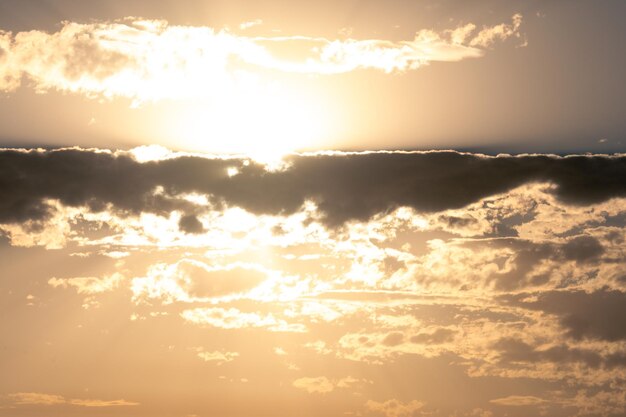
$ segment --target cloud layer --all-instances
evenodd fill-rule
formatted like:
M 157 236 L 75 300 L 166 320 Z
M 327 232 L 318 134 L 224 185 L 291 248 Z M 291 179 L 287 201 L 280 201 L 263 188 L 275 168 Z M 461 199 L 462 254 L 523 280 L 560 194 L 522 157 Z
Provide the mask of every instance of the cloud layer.
M 454 152 L 404 152 L 324 153 L 289 156 L 282 166 L 267 166 L 249 159 L 162 153 L 159 159 L 138 157 L 138 151 L 67 150 L 5 150 L 0 153 L 0 309 L 0 325 L 8 335 L 3 365 L 13 375 L 25 375 L 20 382 L 0 380 L 0 415 L 35 412 L 42 407 L 75 410 L 90 405 L 111 416 L 125 401 L 74 400 L 76 390 L 90 388 L 90 398 L 130 398 L 137 415 L 160 415 L 152 410 L 170 407 L 181 415 L 296 415 L 305 403 L 310 416 L 325 415 L 476 417 L 544 415 L 559 416 L 621 416 L 626 408 L 626 336 L 624 329 L 626 282 L 626 228 L 625 157 L 621 155 L 509 155 L 491 156 Z M 219 397 L 246 399 L 224 412 Z M 56 388 L 58 368 L 76 385 Z M 183 405 L 171 386 L 182 387 L 191 405 Z
M 65 22 L 58 32 L 48 33 L 36 30 L 16 33 L 0 31 L 0 91 L 11 91 L 17 88 L 25 77 L 40 92 L 55 90 L 101 97 L 128 97 L 138 102 L 165 99 L 222 97 L 224 93 L 239 88 L 240 74 L 265 70 L 304 74 L 337 74 L 363 69 L 373 69 L 389 72 L 411 70 L 435 61 L 458 61 L 482 56 L 489 46 L 512 37 L 520 38 L 521 15 L 515 14 L 511 23 L 476 29 L 476 25 L 470 24 L 440 33 L 429 30 L 418 30 L 412 40 L 398 42 L 379 39 L 357 40 L 353 39 L 339 40 L 301 36 L 248 37 L 208 27 L 171 26 L 165 21 L 154 21 L 129 18 L 115 22 L 83 23 Z M 290 51 L 284 59 L 278 51 Z
M 575 156 L 563 157 L 540 155 L 492 157 L 454 152 L 390 152 L 301 156 L 290 156 L 286 169 L 269 172 L 263 165 L 242 159 L 213 159 L 189 156 L 139 163 L 131 155 L 70 149 L 53 151 L 25 151 L 7 150 L 0 152 L 0 222 L 6 223 L 45 219 L 52 209 L 45 201 L 54 199 L 70 207 L 86 206 L 95 211 L 111 208 L 136 214 L 142 212 L 165 214 L 177 209 L 192 214 L 197 205 L 181 196 L 194 193 L 206 195 L 213 205 L 237 206 L 256 214 L 291 214 L 302 208 L 306 201 L 314 201 L 326 224 L 339 225 L 351 220 L 366 220 L 375 215 L 387 213 L 401 207 L 410 207 L 419 212 L 436 212 L 464 207 L 481 199 L 530 183 L 551 183 L 549 192 L 567 204 L 587 205 L 626 195 L 626 156 Z M 182 217 L 180 227 L 187 232 L 201 231 L 200 226 L 189 217 Z M 565 251 L 574 257 L 577 250 L 594 250 L 590 247 L 577 249 L 573 246 Z M 234 167 L 238 174 L 230 175 Z

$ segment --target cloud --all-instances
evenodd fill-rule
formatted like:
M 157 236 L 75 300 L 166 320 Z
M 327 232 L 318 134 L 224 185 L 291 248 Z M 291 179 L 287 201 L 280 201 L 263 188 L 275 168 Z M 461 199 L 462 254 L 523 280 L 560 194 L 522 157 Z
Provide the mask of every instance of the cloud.
M 564 256 L 567 260 L 573 260 L 581 263 L 596 259 L 606 251 L 598 240 L 592 236 L 579 236 L 568 241 L 562 248 Z
M 270 314 L 264 315 L 256 313 L 243 312 L 235 308 L 225 309 L 217 306 L 213 308 L 199 308 L 183 310 L 180 317 L 189 322 L 201 325 L 208 325 L 220 328 L 227 329 L 256 328 L 265 328 L 270 331 L 279 332 L 306 332 L 306 327 L 301 324 L 291 324 L 282 319 L 277 319 L 274 315 Z
M 302 36 L 260 37 L 246 37 L 209 27 L 173 26 L 162 20 L 127 18 L 118 21 L 88 23 L 64 22 L 59 32 L 49 33 L 37 30 L 14 33 L 0 31 L 0 90 L 9 91 L 16 89 L 24 76 L 41 92 L 55 90 L 101 97 L 128 97 L 138 102 L 167 99 L 222 97 L 237 86 L 237 71 L 273 70 L 291 73 L 314 74 L 338 74 L 368 68 L 387 72 L 411 70 L 435 61 L 456 61 L 483 56 L 485 47 L 519 34 L 521 15 L 514 15 L 512 25 L 503 24 L 484 28 L 472 38 L 473 24 L 438 33 L 431 30 L 418 30 L 413 40 L 397 42 L 379 39 L 355 40 L 335 40 Z M 305 52 L 282 58 L 278 52 L 285 49 L 300 50 Z M 262 23 L 258 20 L 241 24 L 239 28 L 243 30 Z
M 102 278 L 94 277 L 57 278 L 55 277 L 49 279 L 48 284 L 55 288 L 63 288 L 74 287 L 79 294 L 83 294 L 92 295 L 114 290 L 124 279 L 123 275 L 119 273 L 114 273 L 110 275 Z
M 152 347 L 181 357 L 189 366 L 203 368 L 234 382 L 246 376 L 250 390 L 269 380 L 238 374 L 248 359 L 259 357 L 283 384 L 295 384 L 288 395 L 350 399 L 351 404 L 377 398 L 356 412 L 371 416 L 450 415 L 488 415 L 470 394 L 498 385 L 497 393 L 479 400 L 495 412 L 540 397 L 539 410 L 552 415 L 622 413 L 626 361 L 623 310 L 626 281 L 623 267 L 626 218 L 622 187 L 623 156 L 578 156 L 566 158 L 543 155 L 489 157 L 451 152 L 292 155 L 279 170 L 242 158 L 224 159 L 165 153 L 140 163 L 126 152 L 74 150 L 0 153 L 1 205 L 23 207 L 40 202 L 56 217 L 27 219 L 4 226 L 13 240 L 19 228 L 27 237 L 45 230 L 69 236 L 67 249 L 51 251 L 3 246 L 5 275 L 12 283 L 29 285 L 14 288 L 22 306 L 28 293 L 36 296 L 28 311 L 46 309 L 51 296 L 64 296 L 62 287 L 88 295 L 108 288 L 107 275 L 78 277 L 68 272 L 97 259 L 115 267 L 128 278 L 110 291 L 117 291 L 112 311 L 122 320 L 143 318 L 130 324 L 143 335 L 162 334 L 163 326 L 183 326 L 186 336 Z M 448 408 L 427 392 L 419 401 L 379 390 L 387 376 L 401 379 L 406 373 L 439 375 L 433 382 L 471 388 L 459 390 L 459 401 Z M 40 279 L 59 288 L 53 291 L 19 279 L 13 256 L 43 256 L 54 269 Z M 193 215 L 204 227 L 200 234 L 178 231 L 180 218 Z M 367 376 L 376 382 L 369 387 L 341 376 Z M 310 373 L 324 363 L 337 368 L 337 373 Z M 181 238 L 163 246 L 161 236 L 171 233 Z M 223 343 L 251 336 L 254 345 Z M 144 233 L 152 243 L 138 247 Z M 122 260 L 103 257 L 117 251 Z M 13 180 L 21 185 L 8 192 Z M 79 251 L 91 258 L 71 256 Z M 71 401 L 50 397 L 46 401 Z
M 235 264 L 223 267 L 211 267 L 201 262 L 189 259 L 183 259 L 173 264 L 157 264 L 150 267 L 145 277 L 139 277 L 132 280 L 131 289 L 133 293 L 133 299 L 137 302 L 147 302 L 151 300 L 159 300 L 166 305 L 176 302 L 206 302 L 212 300 L 216 300 L 220 297 L 243 293 L 257 286 L 267 278 L 266 271 L 256 269 L 252 266 Z
M 198 219 L 195 215 L 186 215 L 181 217 L 179 221 L 179 226 L 180 230 L 186 233 L 193 234 L 200 234 L 205 230 L 203 225 Z
M 520 39 L 521 35 L 519 31 L 522 21 L 522 15 L 520 14 L 513 15 L 511 24 L 502 24 L 491 27 L 484 27 L 468 44 L 472 46 L 488 47 L 497 41 L 502 41 L 514 36 Z
M 316 393 L 323 394 L 331 392 L 338 388 L 347 388 L 363 381 L 349 376 L 344 378 L 334 380 L 323 376 L 321 377 L 307 377 L 298 379 L 293 382 L 293 386 L 306 391 L 309 393 Z
M 503 297 L 503 300 L 518 306 L 534 310 L 538 310 L 556 315 L 569 337 L 578 340 L 586 338 L 591 339 L 610 341 L 621 341 L 626 340 L 626 292 L 604 288 L 590 293 L 574 290 L 550 291 L 534 294 L 534 299 L 528 299 L 528 294 Z
M 218 351 L 209 352 L 202 349 L 203 348 L 197 348 L 197 356 L 201 359 L 206 362 L 214 362 L 220 365 L 224 363 L 233 361 L 236 357 L 240 356 L 238 352 Z
M 620 361 L 620 355 L 613 354 L 609 357 L 605 359 L 596 351 L 588 349 L 572 348 L 564 344 L 556 345 L 539 349 L 533 347 L 519 339 L 507 338 L 503 338 L 494 344 L 493 348 L 500 352 L 500 360 L 503 362 L 515 363 L 526 362 L 530 363 L 543 362 L 549 362 L 558 364 L 577 363 L 581 363 L 590 368 L 597 369 L 605 362 L 608 368 L 612 368 L 626 364 Z
M 130 406 L 134 406 L 139 405 L 139 403 L 122 400 L 113 400 L 109 401 L 99 400 L 89 400 L 71 399 L 73 400 L 68 400 L 68 404 L 86 407 L 107 407 Z
M 435 344 L 440 344 L 450 342 L 454 339 L 455 331 L 449 329 L 443 328 L 439 328 L 430 333 L 426 332 L 420 333 L 411 337 L 410 340 L 412 343 L 421 344 L 426 344 L 430 345 Z
M 533 396 L 523 396 L 513 395 L 505 397 L 491 400 L 490 399 L 490 403 L 506 406 L 529 406 L 538 405 L 546 402 L 546 400 Z
M 256 20 L 248 21 L 244 22 L 239 25 L 239 27 L 241 30 L 245 30 L 253 27 L 258 26 L 263 24 L 263 20 L 259 19 L 254 19 Z
M 351 220 L 365 221 L 376 215 L 390 212 L 400 207 L 409 207 L 419 212 L 435 212 L 464 207 L 483 198 L 508 191 L 524 184 L 539 182 L 551 185 L 548 191 L 566 204 L 587 205 L 626 195 L 626 156 L 577 156 L 561 157 L 545 155 L 500 156 L 494 157 L 454 152 L 380 152 L 353 154 L 292 155 L 287 160 L 287 169 L 269 172 L 263 165 L 243 159 L 222 159 L 185 156 L 163 160 L 140 163 L 127 154 L 69 149 L 52 151 L 31 151 L 5 150 L 0 152 L 0 224 L 44 220 L 53 210 L 48 201 L 53 200 L 70 207 L 86 207 L 94 211 L 109 209 L 122 213 L 135 214 L 146 212 L 164 215 L 176 210 L 189 213 L 198 211 L 199 205 L 182 197 L 186 194 L 207 195 L 213 205 L 237 206 L 255 214 L 293 214 L 308 201 L 314 201 L 326 225 L 337 226 Z M 234 167 L 240 172 L 236 175 L 229 176 L 227 171 Z
M 37 393 L 31 392 L 22 392 L 16 393 L 8 394 L 9 399 L 16 405 L 54 405 L 67 403 L 66 402 L 65 398 L 61 396 L 52 394 Z
M 395 399 L 391 399 L 384 402 L 379 402 L 370 400 L 366 403 L 366 407 L 370 410 L 383 415 L 386 417 L 410 417 L 416 415 L 418 411 L 424 407 L 424 403 L 414 400 L 407 402 L 406 403 Z
M 30 405 L 42 405 L 46 406 L 59 405 L 71 405 L 85 407 L 108 407 L 131 406 L 139 405 L 140 403 L 123 400 L 112 400 L 76 399 L 68 399 L 63 396 L 43 393 L 29 392 L 20 392 L 18 393 L 8 394 L 8 398 L 12 401 L 12 403 L 19 406 Z

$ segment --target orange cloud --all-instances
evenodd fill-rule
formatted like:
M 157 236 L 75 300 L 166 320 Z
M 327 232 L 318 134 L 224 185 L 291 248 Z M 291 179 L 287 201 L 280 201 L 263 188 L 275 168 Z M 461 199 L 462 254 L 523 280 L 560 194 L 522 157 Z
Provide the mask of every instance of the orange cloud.
M 18 393 L 13 393 L 8 395 L 8 398 L 16 405 L 42 405 L 47 406 L 64 404 L 85 407 L 107 407 L 130 406 L 136 406 L 140 403 L 123 400 L 71 399 L 67 399 L 63 396 L 43 393 L 29 392 L 20 392 Z
M 370 410 L 382 414 L 386 417 L 408 417 L 413 416 L 416 412 L 424 407 L 424 403 L 414 400 L 406 403 L 395 399 L 391 399 L 384 402 L 379 402 L 370 400 L 366 403 L 366 407 Z

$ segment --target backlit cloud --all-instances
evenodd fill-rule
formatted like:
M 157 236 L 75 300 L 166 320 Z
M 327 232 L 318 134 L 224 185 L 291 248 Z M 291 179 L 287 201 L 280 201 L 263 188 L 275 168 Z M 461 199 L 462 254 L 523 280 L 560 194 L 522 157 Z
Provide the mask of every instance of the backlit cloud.
M 288 167 L 278 171 L 269 171 L 262 165 L 242 159 L 215 159 L 187 156 L 140 164 L 128 155 L 77 150 L 41 151 L 7 151 L 0 152 L 0 176 L 6 185 L 1 190 L 0 223 L 9 223 L 39 220 L 49 216 L 53 208 L 46 200 L 54 200 L 71 207 L 86 206 L 93 210 L 103 210 L 108 207 L 121 212 L 134 213 L 145 212 L 163 214 L 174 211 L 195 211 L 199 205 L 183 196 L 190 194 L 207 195 L 213 205 L 237 206 L 256 214 L 291 214 L 302 208 L 307 201 L 314 201 L 326 224 L 337 225 L 352 220 L 368 220 L 374 215 L 388 213 L 403 206 L 423 212 L 434 212 L 464 207 L 481 199 L 530 183 L 543 182 L 549 184 L 549 193 L 566 203 L 574 205 L 587 205 L 626 195 L 626 184 L 621 180 L 626 174 L 626 158 L 622 156 L 576 156 L 562 157 L 543 155 L 501 156 L 491 157 L 453 152 L 392 152 L 303 156 L 292 156 L 287 159 Z M 238 175 L 229 176 L 229 168 L 238 168 Z M 373 178 L 372 171 L 381 173 Z
M 291 324 L 282 319 L 278 319 L 272 314 L 263 315 L 255 312 L 243 312 L 234 308 L 225 309 L 218 307 L 213 308 L 199 308 L 186 310 L 181 313 L 181 317 L 185 320 L 189 322 L 201 325 L 210 326 L 226 329 L 257 328 L 266 328 L 270 331 L 279 332 L 306 332 L 306 327 L 301 324 Z
M 388 72 L 412 70 L 432 62 L 455 61 L 482 56 L 489 45 L 519 35 L 522 16 L 516 13 L 512 23 L 486 27 L 475 34 L 473 24 L 439 33 L 425 29 L 417 31 L 413 39 L 399 42 L 380 39 L 357 40 L 353 39 L 335 40 L 303 36 L 248 37 L 209 27 L 174 26 L 163 20 L 145 20 L 129 18 L 113 22 L 83 23 L 65 22 L 59 31 L 51 33 L 36 30 L 16 33 L 0 32 L 0 90 L 11 91 L 20 85 L 24 77 L 40 92 L 54 90 L 84 94 L 91 97 L 128 97 L 138 102 L 166 99 L 200 98 L 211 99 L 242 88 L 247 78 L 246 73 L 262 70 L 307 74 L 337 74 L 363 69 L 374 69 Z M 241 29 L 247 29 L 262 22 L 258 20 L 241 24 Z M 286 50 L 295 52 L 284 57 L 276 51 Z
M 48 284 L 56 288 L 63 288 L 74 287 L 79 294 L 85 294 L 89 295 L 101 293 L 115 289 L 124 278 L 121 274 L 117 273 L 102 278 L 94 277 L 58 278 L 54 277 L 49 280 Z

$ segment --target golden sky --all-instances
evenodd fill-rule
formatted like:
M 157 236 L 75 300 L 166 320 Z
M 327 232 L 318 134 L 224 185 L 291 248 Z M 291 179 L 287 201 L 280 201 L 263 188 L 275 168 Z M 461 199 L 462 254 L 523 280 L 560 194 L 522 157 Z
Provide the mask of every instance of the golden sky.
M 146 143 L 187 151 L 242 153 L 330 149 L 355 150 L 382 149 L 458 149 L 492 152 L 539 152 L 622 151 L 625 126 L 620 109 L 626 105 L 622 78 L 626 65 L 623 53 L 622 2 L 609 0 L 601 8 L 588 1 L 561 2 L 484 0 L 471 3 L 447 0 L 337 1 L 318 2 L 186 0 L 177 1 L 113 0 L 82 4 L 69 0 L 0 1 L 0 138 L 6 145 L 49 146 L 77 145 L 128 149 Z
M 396 0 L 380 1 L 146 1 L 0 0 L 0 417 L 482 417 L 616 417 L 626 415 L 626 173 L 623 73 L 626 68 L 622 2 Z

